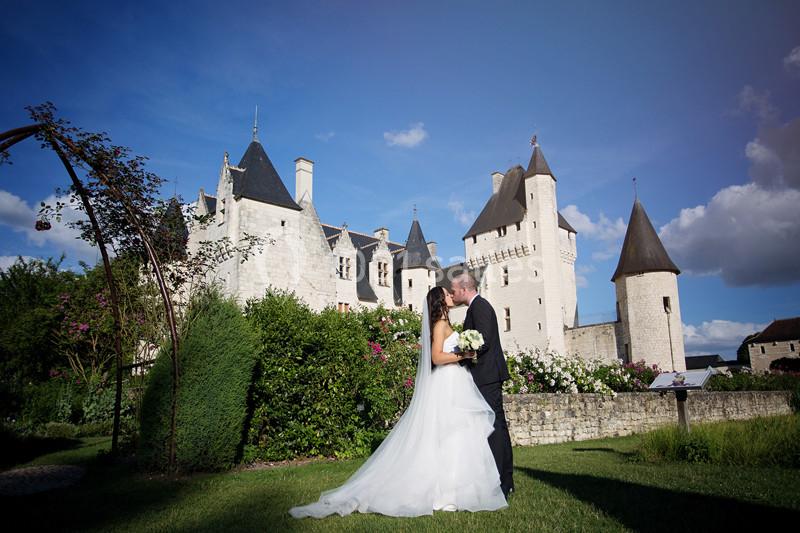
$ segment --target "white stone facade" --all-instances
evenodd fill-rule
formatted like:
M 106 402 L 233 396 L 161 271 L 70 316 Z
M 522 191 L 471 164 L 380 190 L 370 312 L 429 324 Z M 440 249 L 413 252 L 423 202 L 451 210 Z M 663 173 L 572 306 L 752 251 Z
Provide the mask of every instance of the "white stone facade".
M 482 272 L 479 291 L 495 308 L 503 348 L 512 353 L 532 348 L 549 349 L 593 359 L 645 360 L 666 369 L 685 370 L 683 341 L 676 276 L 673 272 L 654 272 L 617 278 L 618 322 L 579 327 L 576 284 L 577 234 L 557 213 L 557 183 L 544 162 L 546 173 L 529 172 L 522 177 L 515 201 L 520 205 L 520 221 L 485 230 L 464 238 L 465 254 L 464 266 Z M 365 306 L 406 307 L 417 311 L 429 289 L 442 281 L 438 264 L 421 266 L 418 262 L 403 268 L 404 245 L 388 240 L 388 230 L 380 228 L 370 235 L 321 223 L 313 204 L 313 162 L 304 158 L 296 159 L 294 206 L 287 207 L 234 194 L 232 171 L 244 172 L 230 164 L 226 154 L 220 174 L 216 197 L 206 196 L 201 189 L 198 205 L 199 214 L 214 211 L 214 222 L 204 230 L 191 230 L 188 251 L 195 251 L 200 241 L 228 237 L 235 246 L 245 232 L 273 239 L 263 252 L 242 263 L 240 257 L 223 258 L 211 276 L 240 301 L 261 297 L 269 286 L 294 292 L 316 311 L 329 306 L 342 310 Z M 507 177 L 497 171 L 491 175 L 492 198 L 498 196 Z M 453 322 L 463 321 L 466 310 L 463 306 L 451 311 Z M 436 260 L 436 243 L 427 241 L 427 252 Z M 664 311 L 664 298 L 669 297 L 670 313 Z

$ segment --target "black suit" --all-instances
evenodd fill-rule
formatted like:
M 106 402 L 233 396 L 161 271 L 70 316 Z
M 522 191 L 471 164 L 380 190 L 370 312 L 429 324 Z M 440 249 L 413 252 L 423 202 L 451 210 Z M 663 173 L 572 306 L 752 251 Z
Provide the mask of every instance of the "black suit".
M 512 448 L 503 406 L 502 393 L 502 382 L 510 378 L 507 365 L 500 342 L 497 317 L 490 303 L 479 295 L 473 300 L 467 311 L 464 323 L 464 330 L 473 329 L 481 333 L 484 339 L 484 346 L 477 351 L 478 359 L 476 364 L 466 363 L 476 384 L 487 402 L 495 412 L 494 431 L 488 439 L 500 476 L 502 489 L 505 495 L 514 487 L 513 478 L 513 465 Z

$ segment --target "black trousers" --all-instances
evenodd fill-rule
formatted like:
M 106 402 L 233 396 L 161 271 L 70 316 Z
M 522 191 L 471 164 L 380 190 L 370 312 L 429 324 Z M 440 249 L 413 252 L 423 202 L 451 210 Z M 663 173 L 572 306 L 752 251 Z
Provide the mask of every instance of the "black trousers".
M 511 442 L 503 406 L 502 391 L 502 381 L 483 385 L 478 387 L 484 398 L 495 413 L 494 432 L 490 435 L 488 440 L 500 477 L 502 491 L 507 495 L 510 490 L 514 488 L 513 477 L 513 459 Z

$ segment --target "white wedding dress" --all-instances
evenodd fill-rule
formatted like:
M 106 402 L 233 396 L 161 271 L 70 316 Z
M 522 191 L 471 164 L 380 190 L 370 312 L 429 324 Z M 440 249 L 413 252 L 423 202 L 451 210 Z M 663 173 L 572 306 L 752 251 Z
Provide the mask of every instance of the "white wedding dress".
M 494 412 L 481 395 L 468 370 L 459 364 L 442 365 L 431 370 L 430 343 L 423 342 L 413 397 L 406 411 L 376 451 L 344 485 L 323 493 L 317 502 L 291 509 L 290 513 L 294 518 L 311 517 L 319 518 L 333 514 L 345 515 L 353 512 L 376 513 L 393 516 L 410 516 L 431 515 L 434 510 L 465 511 L 495 510 L 506 507 L 507 503 L 500 486 L 500 479 L 487 439 L 493 430 Z M 444 342 L 443 351 L 452 352 L 457 344 L 458 334 L 454 332 Z M 430 339 L 426 305 L 423 305 L 423 339 Z

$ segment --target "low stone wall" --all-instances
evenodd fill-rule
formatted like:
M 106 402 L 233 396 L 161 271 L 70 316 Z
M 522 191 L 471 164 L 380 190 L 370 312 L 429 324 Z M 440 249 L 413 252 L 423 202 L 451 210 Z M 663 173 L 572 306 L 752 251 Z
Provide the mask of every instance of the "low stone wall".
M 619 393 L 615 398 L 599 394 L 532 394 L 504 395 L 504 405 L 513 445 L 528 445 L 574 441 L 621 436 L 644 432 L 664 426 L 677 424 L 677 414 L 675 394 L 644 393 Z M 720 392 L 690 391 L 687 399 L 690 423 L 744 419 L 761 416 L 792 414 L 790 391 Z

